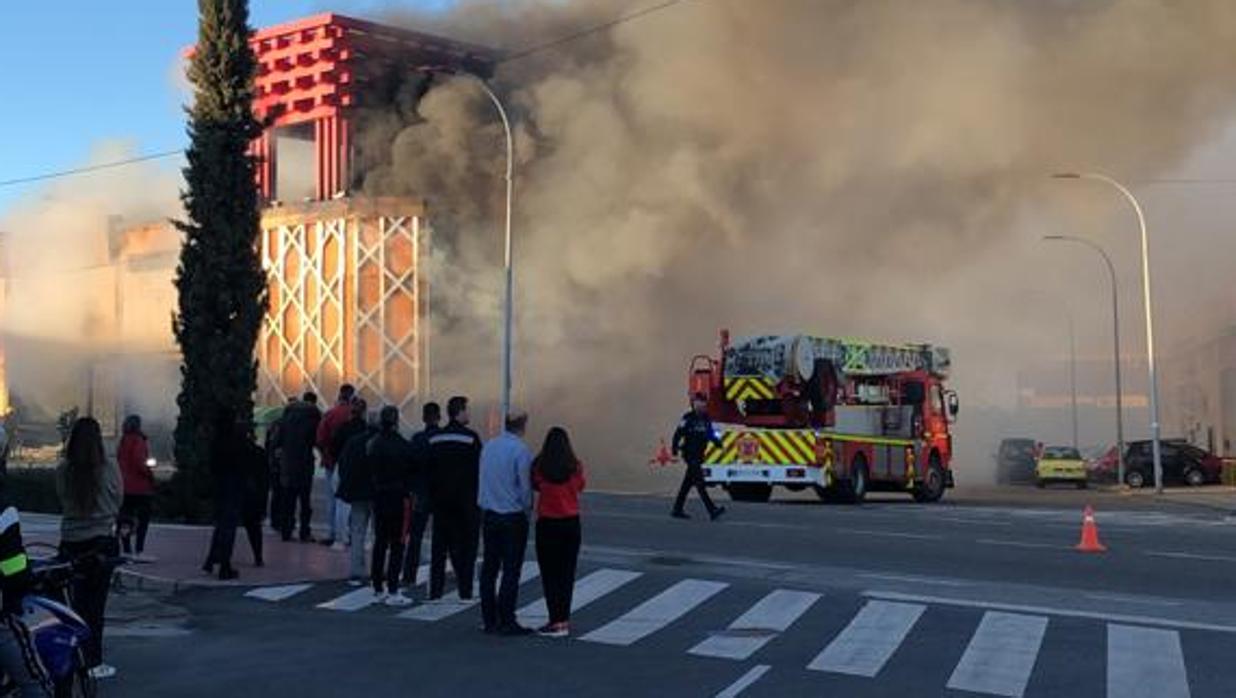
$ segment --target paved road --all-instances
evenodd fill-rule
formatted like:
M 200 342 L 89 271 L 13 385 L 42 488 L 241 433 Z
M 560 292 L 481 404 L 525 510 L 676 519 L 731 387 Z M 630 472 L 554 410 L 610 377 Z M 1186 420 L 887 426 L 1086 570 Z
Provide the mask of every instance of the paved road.
M 189 614 L 179 632 L 156 638 L 124 635 L 111 640 L 112 656 L 124 671 L 111 690 L 118 695 L 387 695 L 618 695 L 743 696 L 818 695 L 1202 697 L 1236 696 L 1236 601 L 1227 590 L 1236 570 L 1236 527 L 1218 509 L 1131 506 L 1097 495 L 1101 535 L 1111 551 L 1101 556 L 1074 552 L 1081 512 L 1045 497 L 1046 505 L 910 504 L 896 499 L 855 508 L 791 502 L 735 506 L 721 523 L 670 521 L 663 498 L 590 496 L 571 641 L 495 639 L 477 632 L 478 609 L 450 601 L 400 610 L 374 605 L 370 596 L 336 581 L 291 586 L 194 590 L 167 600 Z M 542 612 L 535 564 L 528 564 L 521 594 L 529 624 Z

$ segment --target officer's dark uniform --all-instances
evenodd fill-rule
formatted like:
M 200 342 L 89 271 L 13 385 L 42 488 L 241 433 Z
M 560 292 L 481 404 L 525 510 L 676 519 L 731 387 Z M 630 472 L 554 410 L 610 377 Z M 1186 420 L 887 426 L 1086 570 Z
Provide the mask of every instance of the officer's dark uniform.
M 683 509 L 689 490 L 694 486 L 711 517 L 715 518 L 722 509 L 715 506 L 710 497 L 704 483 L 702 468 L 707 447 L 710 441 L 720 447 L 722 443 L 715 433 L 710 418 L 693 410 L 684 415 L 674 433 L 672 449 L 675 455 L 681 454 L 686 465 L 686 471 L 674 505 L 673 514 L 678 515 L 685 513 Z
M 411 492 L 413 499 L 410 516 L 408 537 L 403 574 L 405 584 L 414 587 L 418 581 L 417 575 L 421 559 L 421 549 L 424 537 L 433 510 L 430 496 L 431 438 L 442 430 L 436 425 L 427 425 L 425 429 L 415 434 L 411 440 L 412 459 Z
M 479 513 L 477 504 L 481 439 L 474 431 L 452 420 L 446 427 L 429 437 L 430 454 L 429 487 L 434 521 L 432 541 L 429 597 L 433 599 L 440 597 L 444 589 L 446 560 L 449 555 L 457 579 L 459 596 L 465 600 L 472 597 L 475 562 L 479 541 Z

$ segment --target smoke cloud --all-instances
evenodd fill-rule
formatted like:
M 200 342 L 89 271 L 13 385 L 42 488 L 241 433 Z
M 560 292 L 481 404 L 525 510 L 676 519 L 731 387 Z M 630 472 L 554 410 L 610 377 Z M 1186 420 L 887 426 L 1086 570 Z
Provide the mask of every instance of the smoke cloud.
M 113 256 L 160 250 L 174 255 L 178 243 L 164 227 L 122 239 L 109 233 L 137 223 L 157 222 L 178 214 L 178 174 L 154 164 L 141 164 L 57 180 L 0 215 L 6 292 L 2 316 L 7 378 L 10 390 L 26 420 L 45 421 L 74 406 L 85 411 L 93 396 L 95 411 L 107 423 L 121 404 L 145 414 L 150 421 L 166 420 L 174 415 L 177 380 L 171 342 L 169 311 L 174 305 L 171 271 L 175 264 L 164 260 L 150 268 L 113 265 Z M 134 156 L 135 150 L 128 142 L 107 142 L 95 147 L 86 165 L 110 162 Z
M 567 424 L 602 485 L 662 488 L 675 473 L 650 486 L 643 463 L 684 405 L 687 362 L 696 353 L 715 353 L 716 333 L 810 332 L 896 341 L 929 341 L 953 347 L 956 384 L 968 409 L 1012 407 L 1017 369 L 1034 358 L 1067 356 L 1066 305 L 1076 315 L 1081 350 L 1101 358 L 1110 341 L 1104 272 L 1084 251 L 1049 248 L 1038 240 L 1044 233 L 1086 234 L 1112 249 L 1123 276 L 1129 353 L 1138 352 L 1136 250 L 1130 215 L 1116 195 L 1090 182 L 1052 182 L 1045 175 L 1063 168 L 1099 169 L 1136 182 L 1177 170 L 1200 148 L 1220 141 L 1236 107 L 1236 6 L 1224 0 L 1039 1 L 694 0 L 499 68 L 495 82 L 513 109 L 518 142 L 515 217 L 517 280 L 516 394 L 533 412 L 536 427 Z M 498 384 L 503 138 L 491 107 L 474 85 L 459 79 L 436 82 L 418 102 L 421 85 L 407 85 L 396 107 L 370 114 L 365 192 L 427 197 L 439 250 L 434 263 L 434 386 L 438 398 L 458 391 L 493 400 Z M 614 18 L 643 4 L 610 0 L 465 2 L 454 13 L 397 16 L 404 25 L 497 47 L 516 49 Z M 1164 267 L 1214 267 L 1236 249 L 1214 228 L 1221 206 L 1193 231 L 1161 230 Z M 1221 284 L 1181 294 L 1176 275 L 1160 280 L 1168 332 L 1187 330 L 1178 310 L 1221 291 Z M 993 433 L 967 433 L 963 412 L 958 480 L 983 478 Z

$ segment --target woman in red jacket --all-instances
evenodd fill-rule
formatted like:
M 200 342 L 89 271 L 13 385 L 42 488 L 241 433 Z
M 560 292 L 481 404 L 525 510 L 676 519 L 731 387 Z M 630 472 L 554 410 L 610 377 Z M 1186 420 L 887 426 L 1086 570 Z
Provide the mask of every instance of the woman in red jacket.
M 555 426 L 548 433 L 542 450 L 532 464 L 532 483 L 538 493 L 536 531 L 536 550 L 548 613 L 548 623 L 538 631 L 542 636 L 566 638 L 569 634 L 569 620 L 581 535 L 579 497 L 585 486 L 584 468 L 573 452 L 567 431 Z
M 132 553 L 131 538 L 136 533 L 135 560 L 153 561 L 143 555 L 150 520 L 155 489 L 155 478 L 148 462 L 149 456 L 148 440 L 141 428 L 141 418 L 131 414 L 123 423 L 123 434 L 118 447 L 117 460 L 122 474 L 124 495 L 119 520 L 120 535 L 123 551 L 127 555 Z

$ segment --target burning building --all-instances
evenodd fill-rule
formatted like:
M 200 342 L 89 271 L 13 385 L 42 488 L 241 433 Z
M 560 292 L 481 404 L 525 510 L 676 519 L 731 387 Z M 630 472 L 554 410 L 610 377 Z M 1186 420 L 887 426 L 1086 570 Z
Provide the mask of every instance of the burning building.
M 269 304 L 257 346 L 260 404 L 278 404 L 306 389 L 331 395 L 342 381 L 351 381 L 368 397 L 409 409 L 427 388 L 429 355 L 428 325 L 430 230 L 424 200 L 353 195 L 363 173 L 358 165 L 356 116 L 366 109 L 384 110 L 417 72 L 444 68 L 489 76 L 494 56 L 484 48 L 335 14 L 322 14 L 254 32 L 250 40 L 258 61 L 254 109 L 265 130 L 251 145 L 258 163 L 256 183 L 264 207 L 258 246 L 269 289 Z M 174 391 L 145 400 L 126 387 L 140 384 L 153 370 L 165 374 L 173 385 L 179 360 L 169 321 L 177 303 L 173 281 L 182 237 L 168 221 L 136 225 L 113 220 L 99 225 L 99 252 L 85 268 L 66 271 L 74 280 L 88 274 L 98 307 L 87 330 L 103 338 L 73 383 L 85 387 L 56 403 L 55 410 L 77 406 L 113 423 L 127 410 L 174 415 Z M 23 281 L 10 273 L 0 293 Z M 0 381 L 0 399 L 7 399 L 8 377 Z

